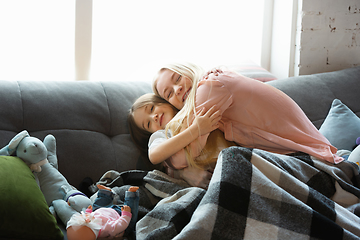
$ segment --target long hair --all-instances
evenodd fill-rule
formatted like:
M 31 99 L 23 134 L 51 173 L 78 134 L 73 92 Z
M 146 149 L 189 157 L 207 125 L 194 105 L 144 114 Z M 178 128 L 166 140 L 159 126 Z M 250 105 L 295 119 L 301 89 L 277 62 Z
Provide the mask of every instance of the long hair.
M 189 118 L 196 116 L 195 105 L 195 97 L 196 93 L 197 85 L 204 72 L 202 68 L 194 64 L 190 63 L 177 63 L 175 64 L 169 64 L 160 69 L 157 76 L 154 79 L 152 87 L 155 94 L 159 96 L 160 95 L 157 89 L 157 85 L 159 74 L 163 71 L 167 69 L 177 73 L 184 77 L 186 77 L 190 79 L 192 83 L 192 88 L 188 96 L 184 106 L 167 125 L 165 131 L 171 131 L 173 136 L 177 134 L 183 129 L 189 126 L 192 119 Z M 192 155 L 190 148 L 185 148 L 188 165 L 192 167 L 199 167 Z
M 127 120 L 128 120 L 130 134 L 133 141 L 140 151 L 147 154 L 148 152 L 148 142 L 150 137 L 152 133 L 145 130 L 141 128 L 136 125 L 133 113 L 138 109 L 143 107 L 149 104 L 159 105 L 160 104 L 167 104 L 171 105 L 173 109 L 177 112 L 177 109 L 175 108 L 165 100 L 162 98 L 152 93 L 148 93 L 139 97 L 133 104 L 130 110 L 129 111 Z

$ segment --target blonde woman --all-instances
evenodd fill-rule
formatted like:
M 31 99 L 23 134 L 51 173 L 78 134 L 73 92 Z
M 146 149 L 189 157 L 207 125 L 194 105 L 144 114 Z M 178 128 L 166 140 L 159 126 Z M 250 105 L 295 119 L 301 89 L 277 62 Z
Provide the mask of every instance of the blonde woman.
M 189 117 L 196 116 L 196 112 L 200 109 L 208 110 L 216 104 L 222 117 L 219 123 L 219 129 L 224 132 L 226 140 L 233 141 L 237 144 L 245 147 L 261 149 L 276 153 L 287 154 L 299 151 L 304 152 L 314 157 L 333 163 L 338 163 L 344 160 L 335 154 L 337 150 L 315 127 L 300 108 L 291 98 L 281 91 L 271 86 L 230 71 L 220 71 L 215 74 L 210 73 L 204 78 L 202 69 L 195 65 L 188 63 L 184 64 L 171 64 L 160 69 L 154 81 L 153 86 L 154 93 L 166 100 L 181 111 L 168 123 L 166 131 L 172 128 L 172 135 L 176 135 L 184 129 L 183 124 L 192 121 Z M 152 162 L 158 162 L 171 156 L 164 156 L 163 152 L 166 147 L 166 141 L 149 151 L 149 157 Z M 191 165 L 195 155 L 190 152 L 189 156 L 182 160 Z

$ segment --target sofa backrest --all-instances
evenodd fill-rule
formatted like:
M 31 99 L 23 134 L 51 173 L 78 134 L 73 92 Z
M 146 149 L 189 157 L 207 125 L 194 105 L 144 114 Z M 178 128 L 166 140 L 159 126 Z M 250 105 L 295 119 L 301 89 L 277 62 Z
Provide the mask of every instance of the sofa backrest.
M 355 113 L 360 117 L 360 66 L 332 72 L 309 75 L 288 78 L 267 82 L 269 84 L 283 91 L 296 101 L 316 127 L 320 128 L 330 109 L 332 102 L 335 98 L 339 99 Z
M 135 99 L 145 93 L 152 91 L 149 83 L 106 82 L 76 81 L 53 82 L 0 81 L 0 148 L 6 145 L 20 131 L 27 130 L 31 136 L 37 137 L 43 140 L 48 133 L 54 135 L 57 141 L 57 151 L 59 170 L 75 188 L 86 177 L 91 177 L 95 182 L 108 170 L 116 170 L 120 172 L 131 169 L 141 168 L 146 170 L 154 167 L 146 159 L 141 157 L 130 137 L 127 122 L 127 113 Z

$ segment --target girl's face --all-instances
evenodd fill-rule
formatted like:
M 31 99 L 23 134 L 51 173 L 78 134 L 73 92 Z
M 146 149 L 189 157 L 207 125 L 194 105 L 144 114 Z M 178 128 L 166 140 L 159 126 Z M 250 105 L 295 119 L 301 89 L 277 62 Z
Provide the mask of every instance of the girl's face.
M 133 112 L 133 116 L 136 124 L 139 128 L 143 129 L 151 133 L 153 133 L 159 130 L 165 129 L 166 124 L 170 122 L 171 119 L 175 116 L 176 112 L 172 107 L 170 104 L 162 103 L 164 104 L 148 104 L 141 108 L 137 109 Z
M 168 69 L 165 69 L 160 72 L 156 85 L 156 87 L 161 97 L 166 100 L 175 107 L 180 110 L 184 105 L 190 91 L 192 87 L 192 81 L 188 78 L 172 71 Z

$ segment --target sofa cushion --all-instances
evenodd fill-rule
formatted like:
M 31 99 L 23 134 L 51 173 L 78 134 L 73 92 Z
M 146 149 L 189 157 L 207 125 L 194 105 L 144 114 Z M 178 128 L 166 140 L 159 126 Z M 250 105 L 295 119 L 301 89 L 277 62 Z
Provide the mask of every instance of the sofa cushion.
M 36 182 L 35 178 L 29 168 L 20 158 L 9 156 L 0 156 L 0 174 L 1 178 L 0 187 L 1 196 L 0 201 L 1 208 L 0 213 L 0 236 L 3 237 L 25 239 L 37 239 L 52 240 L 63 239 L 64 236 L 57 224 L 56 220 L 50 212 L 48 206 L 42 193 Z
M 334 146 L 340 150 L 348 150 L 352 151 L 356 144 L 356 140 L 360 135 L 360 118 L 355 115 L 349 108 L 338 99 L 334 99 L 332 103 L 331 108 L 324 122 L 321 126 L 319 130 L 330 142 Z
M 229 66 L 229 70 L 230 69 L 243 75 L 247 77 L 252 78 L 258 80 L 262 82 L 266 82 L 270 81 L 275 80 L 278 78 L 264 68 L 253 62 L 249 60 L 248 61 L 244 61 L 234 66 Z

